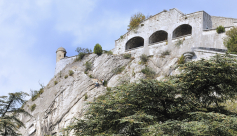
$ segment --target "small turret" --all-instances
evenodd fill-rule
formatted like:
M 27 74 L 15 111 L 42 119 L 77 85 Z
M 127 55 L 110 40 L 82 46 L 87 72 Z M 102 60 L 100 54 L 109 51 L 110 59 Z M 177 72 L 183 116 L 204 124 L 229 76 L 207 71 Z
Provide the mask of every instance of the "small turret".
M 61 61 L 59 60 L 65 57 L 67 52 L 66 51 L 63 47 L 61 47 L 57 49 L 56 54 L 56 62 Z

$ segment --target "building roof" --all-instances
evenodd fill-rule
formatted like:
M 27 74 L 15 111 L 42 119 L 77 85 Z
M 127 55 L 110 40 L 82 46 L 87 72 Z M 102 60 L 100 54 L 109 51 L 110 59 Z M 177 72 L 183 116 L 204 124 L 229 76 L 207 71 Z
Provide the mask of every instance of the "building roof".
M 65 48 L 61 47 L 57 49 L 56 54 L 58 51 L 62 51 L 66 52 Z

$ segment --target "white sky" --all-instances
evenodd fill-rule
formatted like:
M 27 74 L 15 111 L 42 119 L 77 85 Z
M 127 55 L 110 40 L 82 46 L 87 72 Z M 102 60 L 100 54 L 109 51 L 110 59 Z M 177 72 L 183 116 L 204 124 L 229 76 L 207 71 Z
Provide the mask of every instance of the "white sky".
M 109 50 L 114 48 L 114 41 L 127 32 L 127 28 L 131 15 L 140 12 L 146 15 L 153 15 L 165 10 L 176 8 L 186 14 L 203 10 L 209 14 L 215 16 L 219 16 L 237 18 L 237 0 L 231 0 L 159 0 L 0 0 L 0 85 L 0 95 L 6 95 L 10 92 L 24 91 L 29 93 L 30 89 L 37 90 L 40 88 L 38 81 L 46 86 L 50 79 L 54 77 L 54 73 L 56 61 L 56 49 L 62 46 L 68 51 L 67 56 L 72 56 L 77 55 L 75 51 L 76 47 L 81 47 L 93 49 L 94 45 L 97 43 L 101 44 L 104 50 Z

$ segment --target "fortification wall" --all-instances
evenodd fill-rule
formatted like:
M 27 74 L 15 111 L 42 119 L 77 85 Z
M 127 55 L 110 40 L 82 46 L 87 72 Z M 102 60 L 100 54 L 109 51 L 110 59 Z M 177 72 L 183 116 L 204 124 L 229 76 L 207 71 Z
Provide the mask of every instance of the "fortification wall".
M 225 33 L 219 34 L 215 30 L 217 26 L 222 25 L 226 28 L 226 32 L 232 27 L 237 25 L 237 19 L 231 18 L 219 17 L 211 16 L 204 11 L 200 11 L 189 14 L 184 14 L 175 8 L 170 10 L 161 12 L 151 17 L 140 24 L 137 29 L 129 31 L 125 34 L 119 39 L 115 41 L 115 48 L 113 49 L 113 53 L 116 54 L 130 53 L 134 56 L 138 56 L 142 54 L 151 55 L 161 54 L 163 52 L 167 50 L 175 50 L 176 55 L 180 55 L 185 52 L 190 51 L 194 47 L 204 47 L 226 49 L 226 48 L 223 44 L 223 38 L 225 38 Z M 151 37 L 158 32 L 167 33 L 167 38 L 162 41 L 151 43 Z M 177 36 L 176 30 L 183 25 L 188 26 L 184 30 L 191 26 L 191 33 L 187 34 L 188 35 Z M 130 41 L 134 42 L 137 38 L 144 40 L 144 45 L 135 47 L 127 46 Z M 181 41 L 183 43 L 178 48 L 176 47 L 176 43 Z
M 214 29 L 221 25 L 225 27 L 234 26 L 235 26 L 235 23 L 233 22 L 237 22 L 237 19 L 231 18 L 221 17 L 213 16 L 211 17 L 212 21 L 212 28 Z
M 66 65 L 71 64 L 76 58 L 76 56 L 71 56 L 73 57 L 66 57 L 61 59 L 56 63 L 55 74 L 53 75 L 55 75 L 61 71 L 62 69 L 66 67 Z

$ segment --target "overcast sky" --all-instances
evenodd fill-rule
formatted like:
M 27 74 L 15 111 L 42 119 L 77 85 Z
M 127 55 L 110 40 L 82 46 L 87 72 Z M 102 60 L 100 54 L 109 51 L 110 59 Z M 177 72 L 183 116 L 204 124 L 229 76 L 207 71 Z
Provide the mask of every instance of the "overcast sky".
M 81 47 L 93 49 L 94 45 L 97 43 L 101 44 L 104 50 L 111 50 L 114 46 L 115 40 L 128 31 L 127 28 L 131 15 L 140 12 L 146 15 L 153 15 L 165 10 L 176 8 L 185 14 L 205 10 L 209 15 L 237 18 L 237 0 L 0 0 L 0 96 L 6 95 L 10 92 L 24 91 L 29 93 L 31 88 L 33 90 L 38 90 L 40 87 L 38 82 L 45 84 L 46 86 L 50 79 L 54 77 L 54 73 L 56 61 L 56 49 L 62 46 L 67 50 L 67 56 L 72 56 L 77 55 L 75 51 L 76 47 Z

